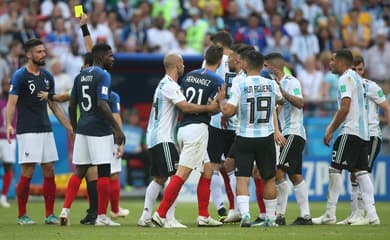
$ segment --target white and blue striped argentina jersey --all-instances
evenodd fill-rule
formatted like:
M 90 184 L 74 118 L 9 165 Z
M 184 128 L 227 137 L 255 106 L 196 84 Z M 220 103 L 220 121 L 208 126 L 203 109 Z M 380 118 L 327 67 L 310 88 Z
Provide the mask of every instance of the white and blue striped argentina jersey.
M 338 86 L 338 103 L 339 107 L 343 98 L 347 97 L 351 99 L 350 109 L 344 121 L 341 126 L 340 135 L 346 134 L 355 135 L 364 140 L 369 140 L 368 122 L 367 109 L 367 101 L 365 97 L 365 90 L 363 84 L 363 79 L 354 71 L 349 69 L 345 73 L 340 76 Z
M 378 105 L 386 101 L 386 97 L 381 87 L 376 83 L 370 80 L 366 79 L 364 79 L 365 86 L 366 90 L 366 95 L 368 99 L 368 107 L 367 112 L 368 116 L 369 136 L 372 137 L 370 136 L 382 137 L 382 133 L 381 133 L 378 108 Z
M 177 82 L 172 79 L 167 75 L 166 74 L 162 80 L 159 83 L 155 91 L 153 99 L 153 103 L 150 115 L 147 129 L 146 140 L 148 148 L 151 148 L 156 145 L 163 142 L 170 142 L 174 143 L 174 133 L 177 124 L 178 110 L 175 106 L 177 102 L 186 101 L 186 99 L 181 91 L 180 87 Z
M 278 117 L 281 127 L 281 131 L 284 136 L 289 135 L 297 135 L 301 137 L 306 140 L 306 134 L 305 129 L 303 125 L 303 109 L 300 109 L 291 104 L 289 101 L 285 100 Z M 288 93 L 296 97 L 303 98 L 301 86 L 299 81 L 295 77 L 284 75 L 280 83 L 282 88 Z
M 266 137 L 274 133 L 273 116 L 273 112 L 275 109 L 275 102 L 283 99 L 279 87 L 275 81 L 258 76 L 248 76 L 236 85 L 233 86 L 232 92 L 232 96 L 227 102 L 237 107 L 238 119 L 238 127 L 236 132 L 239 136 L 251 138 Z

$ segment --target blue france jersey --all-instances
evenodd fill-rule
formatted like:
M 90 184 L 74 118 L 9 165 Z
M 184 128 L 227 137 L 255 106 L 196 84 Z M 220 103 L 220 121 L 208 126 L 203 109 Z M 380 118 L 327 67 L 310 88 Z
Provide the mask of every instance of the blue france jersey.
M 90 136 L 104 136 L 112 134 L 112 128 L 111 126 L 100 111 L 97 104 L 99 99 L 109 101 L 111 78 L 108 72 L 97 66 L 93 66 L 85 69 L 76 77 L 71 94 L 71 98 L 77 101 L 80 108 L 80 117 L 77 124 L 77 133 Z
M 236 85 L 233 86 L 232 92 L 232 96 L 229 100 L 228 103 L 237 107 L 238 119 L 238 128 L 236 132 L 239 136 L 251 138 L 266 137 L 274 133 L 273 118 L 273 113 L 275 109 L 275 102 L 283 99 L 279 87 L 274 80 L 267 79 L 260 76 L 248 76 Z
M 112 113 L 120 113 L 120 97 L 116 92 L 112 91 L 111 92 L 109 99 L 109 103 L 110 107 Z
M 207 105 L 209 98 L 214 98 L 219 89 L 224 83 L 223 79 L 214 72 L 207 69 L 202 68 L 200 69 L 194 70 L 187 74 L 183 79 L 181 86 L 181 88 L 188 102 L 201 105 Z M 181 126 L 194 123 L 204 123 L 209 124 L 211 117 L 209 113 L 189 114 L 185 113 L 181 122 Z
M 42 68 L 40 70 L 40 74 L 37 76 L 27 71 L 26 67 L 22 67 L 14 73 L 12 79 L 11 78 L 10 94 L 18 96 L 17 106 L 17 112 L 18 114 L 16 134 L 28 133 L 51 132 L 52 130 L 48 115 L 47 106 L 47 100 L 40 100 L 36 95 L 41 91 L 45 91 L 50 93 L 54 93 L 54 78 L 48 71 Z

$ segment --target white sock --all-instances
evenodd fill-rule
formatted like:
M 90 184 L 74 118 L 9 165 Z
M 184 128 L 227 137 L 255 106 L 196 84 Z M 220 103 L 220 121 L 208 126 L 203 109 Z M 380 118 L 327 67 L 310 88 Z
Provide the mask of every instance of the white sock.
M 145 197 L 144 208 L 142 214 L 141 219 L 146 220 L 147 220 L 151 219 L 152 209 L 153 211 L 153 206 L 162 188 L 162 186 L 156 182 L 152 180 L 146 190 Z
M 310 216 L 309 202 L 308 199 L 308 190 L 306 184 L 304 180 L 303 179 L 300 183 L 294 186 L 294 190 L 297 202 L 299 206 L 300 210 L 301 217 Z
M 331 216 L 335 216 L 336 214 L 336 207 L 340 193 L 342 186 L 342 178 L 341 171 L 333 168 L 329 166 L 329 181 L 328 190 L 327 209 L 327 213 Z
M 358 210 L 358 206 L 359 184 L 356 182 L 351 182 L 351 206 L 352 214 L 353 214 Z
M 356 178 L 360 187 L 361 192 L 365 210 L 367 211 L 367 217 L 370 219 L 374 218 L 378 218 L 375 206 L 374 193 L 374 188 L 370 177 L 367 171 L 360 171 L 355 173 Z
M 219 173 L 219 171 L 213 171 L 213 174 L 211 178 L 211 187 L 210 185 L 211 191 L 211 197 L 214 204 L 217 210 L 222 209 L 220 208 L 224 207 L 223 194 L 222 189 L 223 185 L 221 177 Z
M 175 217 L 175 212 L 177 201 L 177 197 L 176 199 L 169 209 L 168 210 L 166 214 L 166 219 L 169 221 L 173 220 Z
M 266 218 L 273 220 L 277 219 L 276 218 L 275 211 L 276 213 L 276 208 L 278 200 L 276 199 L 272 199 L 268 200 L 263 198 L 266 210 Z
M 234 196 L 234 200 L 235 210 L 238 210 L 236 189 L 237 182 L 236 179 L 235 172 L 234 170 L 227 173 L 228 174 L 230 186 L 232 190 Z
M 249 208 L 249 196 L 247 195 L 239 195 L 238 194 L 237 199 L 238 208 L 242 216 L 247 215 L 251 216 L 250 215 Z
M 357 199 L 358 201 L 358 210 L 362 212 L 364 212 L 364 208 L 365 209 L 362 197 L 362 192 L 361 194 L 360 185 L 359 187 Z
M 277 184 L 276 183 L 277 195 L 277 204 L 276 211 L 277 215 L 285 215 L 286 211 L 287 204 L 288 200 L 288 182 L 285 180 L 283 180 L 283 181 Z M 267 209 L 266 207 L 266 211 L 268 211 Z

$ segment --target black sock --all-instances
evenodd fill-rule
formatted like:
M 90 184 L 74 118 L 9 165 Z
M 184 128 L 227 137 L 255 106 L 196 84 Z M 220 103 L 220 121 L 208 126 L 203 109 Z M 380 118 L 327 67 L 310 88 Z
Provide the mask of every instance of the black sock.
M 87 181 L 87 189 L 89 198 L 89 202 L 90 206 L 88 210 L 88 213 L 91 214 L 97 214 L 98 204 L 97 184 L 97 180 L 93 180 L 95 181 Z

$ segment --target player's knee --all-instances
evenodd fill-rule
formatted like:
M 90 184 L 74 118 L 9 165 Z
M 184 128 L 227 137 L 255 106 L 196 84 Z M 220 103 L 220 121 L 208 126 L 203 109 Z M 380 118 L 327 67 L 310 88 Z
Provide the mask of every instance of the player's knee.
M 153 181 L 157 183 L 162 186 L 164 185 L 167 179 L 167 177 L 154 177 Z
M 227 172 L 233 171 L 235 166 L 234 163 L 234 159 L 230 158 L 227 158 L 224 163 L 223 166 L 223 167 L 226 171 Z
M 110 177 L 111 172 L 110 165 L 111 164 L 101 164 L 103 165 L 98 165 L 98 177 Z
M 292 185 L 297 185 L 301 183 L 304 180 L 302 175 L 298 174 L 293 174 L 289 175 L 289 177 L 290 181 L 294 184 Z
M 54 164 L 52 163 L 47 163 L 45 164 L 41 164 L 42 171 L 44 176 L 47 177 L 48 177 L 54 176 Z
M 340 167 L 335 166 L 331 166 L 330 168 L 329 166 L 329 174 L 341 174 L 342 170 L 342 168 Z
M 369 171 L 364 170 L 360 170 L 360 171 L 353 172 L 355 173 L 353 174 L 355 177 L 356 178 L 360 177 L 358 176 L 362 176 L 369 173 L 367 172 Z

